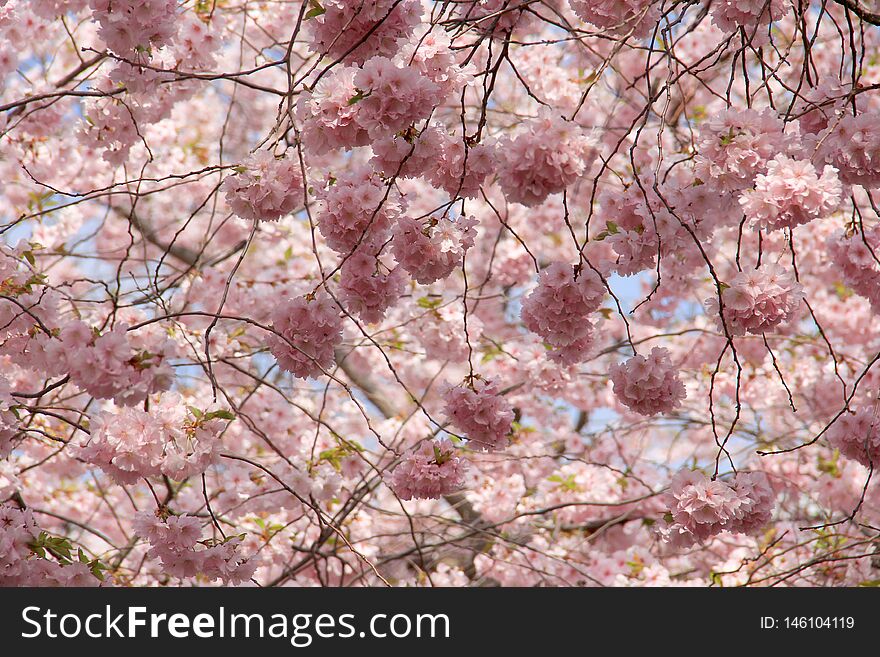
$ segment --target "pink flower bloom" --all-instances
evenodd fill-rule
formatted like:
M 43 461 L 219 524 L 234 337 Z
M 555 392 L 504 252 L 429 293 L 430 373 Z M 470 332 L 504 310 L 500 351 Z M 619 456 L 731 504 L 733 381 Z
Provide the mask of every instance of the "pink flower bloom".
M 665 540 L 680 548 L 684 548 L 703 542 L 724 531 L 751 534 L 765 526 L 770 519 L 775 501 L 775 495 L 765 474 L 761 472 L 741 472 L 736 474 L 730 483 L 718 479 L 713 480 L 698 472 L 683 469 L 675 475 L 668 492 L 664 496 L 672 519 L 659 531 Z
M 420 499 L 438 499 L 444 495 L 460 490 L 464 484 L 464 477 L 467 467 L 467 461 L 457 456 L 454 446 L 449 440 L 425 441 L 406 455 L 404 459 L 394 470 L 387 483 L 401 500 Z
M 700 131 L 695 160 L 695 170 L 697 177 L 705 183 L 710 182 L 721 191 L 740 191 L 752 186 L 756 176 L 764 170 L 769 160 L 790 150 L 794 142 L 793 138 L 785 133 L 782 121 L 769 109 L 761 111 L 750 109 L 739 110 L 728 109 L 709 119 Z
M 383 266 L 376 256 L 371 254 L 369 249 L 358 249 L 355 253 L 346 259 L 340 270 L 340 299 L 348 311 L 359 316 L 361 320 L 370 323 L 379 323 L 384 317 L 386 310 L 395 304 L 404 292 L 407 280 L 404 270 L 399 266 L 383 273 Z
M 453 427 L 462 432 L 468 439 L 468 447 L 478 451 L 496 451 L 504 449 L 508 442 L 508 436 L 511 432 L 514 413 L 508 402 L 500 393 L 496 382 L 483 379 L 473 379 L 470 386 L 450 387 L 444 395 L 445 412 Z
M 794 319 L 804 296 L 802 287 L 795 280 L 793 275 L 778 265 L 764 264 L 759 267 L 738 273 L 723 290 L 721 296 L 724 307 L 723 319 L 731 336 L 741 336 L 748 333 L 760 335 Z M 708 312 L 719 317 L 719 326 L 722 326 L 719 311 L 719 305 L 717 297 L 711 297 L 706 303 Z
M 784 17 L 789 11 L 789 6 L 786 0 L 717 0 L 710 5 L 710 12 L 714 24 L 722 30 L 728 33 L 736 33 L 740 27 L 744 28 L 747 37 L 752 37 L 752 42 L 756 45 L 767 42 L 768 25 L 772 21 L 777 21 Z
M 504 136 L 498 143 L 498 172 L 500 185 L 509 201 L 529 206 L 539 205 L 551 194 L 560 193 L 586 172 L 596 156 L 595 142 L 576 124 L 555 116 L 548 110 L 542 110 L 538 118 L 527 120 L 514 137 Z
M 338 306 L 326 293 L 319 293 L 316 297 L 310 300 L 305 297 L 292 298 L 278 304 L 271 313 L 272 327 L 280 335 L 270 334 L 267 338 L 267 343 L 271 352 L 278 361 L 280 367 L 302 379 L 320 376 L 335 363 L 334 349 L 342 342 L 342 322 Z
M 843 283 L 855 292 L 869 300 L 875 310 L 880 310 L 880 223 L 870 228 L 865 228 L 864 237 L 860 230 L 835 232 L 827 241 L 828 255 L 836 270 L 843 279 Z
M 151 548 L 147 553 L 148 558 L 160 560 L 166 573 L 174 577 L 185 579 L 200 575 L 210 580 L 221 580 L 226 584 L 239 584 L 252 578 L 257 564 L 255 559 L 245 559 L 238 551 L 242 541 L 241 537 L 236 536 L 223 540 L 201 540 L 201 523 L 195 517 L 170 515 L 164 518 L 152 513 L 144 512 L 136 515 L 134 522 L 135 534 L 149 541 Z
M 610 372 L 614 393 L 618 400 L 633 411 L 643 415 L 653 415 L 659 413 L 668 413 L 680 406 L 686 395 L 684 384 L 679 380 L 678 373 L 670 358 L 669 350 L 661 347 L 654 347 L 648 357 L 635 355 L 624 363 L 615 364 L 611 366 Z
M 843 456 L 856 461 L 867 467 L 880 467 L 880 407 L 876 406 L 866 407 L 842 414 L 828 430 L 826 436 L 829 443 L 840 451 Z
M 346 254 L 359 244 L 376 243 L 381 244 L 385 239 L 391 224 L 400 214 L 401 208 L 399 196 L 378 179 L 367 166 L 352 166 L 325 188 L 315 191 L 318 202 L 313 215 L 319 230 L 330 247 L 340 253 Z
M 613 34 L 622 35 L 632 33 L 635 38 L 647 37 L 654 29 L 660 16 L 660 4 L 654 0 L 569 0 L 573 10 L 582 19 Z
M 311 91 L 305 90 L 301 95 L 296 107 L 296 116 L 302 123 L 303 141 L 308 150 L 318 155 L 342 148 L 347 149 L 368 144 L 370 139 L 366 131 L 357 120 L 362 106 L 357 102 L 351 102 L 358 97 L 354 79 L 359 69 L 353 67 L 337 66 L 321 79 Z
M 395 257 L 400 265 L 418 282 L 425 285 L 447 278 L 462 262 L 464 255 L 473 245 L 476 232 L 474 227 L 477 223 L 473 217 L 460 217 L 454 222 L 444 215 L 431 226 L 426 229 L 416 220 L 406 216 L 400 217 L 395 227 L 392 248 Z
M 606 289 L 599 275 L 585 266 L 576 271 L 576 267 L 563 263 L 553 263 L 540 273 L 538 286 L 523 300 L 522 311 L 523 324 L 530 330 L 542 337 L 553 349 L 548 356 L 566 365 L 577 363 L 586 357 L 593 342 L 593 326 L 589 319 L 590 314 L 598 309 L 606 293 Z
M 804 160 L 799 161 L 781 155 L 767 162 L 767 173 L 756 176 L 755 189 L 744 193 L 739 200 L 746 217 L 755 225 L 770 230 L 795 227 L 827 216 L 836 210 L 840 203 L 842 190 L 834 168 L 826 165 L 820 178 L 811 162 Z
M 304 202 L 303 191 L 302 170 L 298 162 L 294 162 L 295 152 L 288 158 L 277 158 L 269 151 L 259 151 L 246 159 L 236 174 L 225 178 L 222 187 L 226 193 L 226 201 L 235 214 L 242 218 L 255 221 L 275 221 L 291 212 Z
M 172 38 L 176 29 L 177 0 L 88 0 L 94 16 L 100 24 L 99 35 L 113 52 L 124 57 L 136 50 L 144 51 L 167 44 Z
M 374 55 L 393 56 L 399 48 L 399 40 L 410 36 L 420 21 L 422 14 L 421 4 L 416 0 L 328 0 L 322 4 L 324 12 L 306 21 L 305 25 L 310 38 L 312 51 L 338 59 L 344 57 L 346 61 L 362 63 Z
M 86 462 L 99 467 L 121 484 L 132 484 L 142 477 L 166 476 L 175 481 L 181 481 L 203 472 L 218 459 L 221 446 L 219 435 L 226 424 L 206 413 L 196 417 L 188 414 L 179 397 L 168 393 L 148 411 L 128 407 L 117 413 L 102 413 L 92 419 L 90 436 L 79 446 L 79 457 Z
M 357 91 L 354 102 L 360 106 L 356 118 L 359 126 L 364 129 L 372 140 L 401 130 L 429 116 L 432 110 L 439 102 L 440 87 L 416 69 L 384 57 L 373 57 L 367 61 L 354 77 L 354 84 Z
M 838 169 L 841 180 L 849 185 L 861 185 L 867 189 L 873 189 L 880 186 L 880 112 L 863 112 L 857 116 L 847 114 L 838 122 L 833 122 L 822 142 L 817 155 L 820 160 L 831 164 Z

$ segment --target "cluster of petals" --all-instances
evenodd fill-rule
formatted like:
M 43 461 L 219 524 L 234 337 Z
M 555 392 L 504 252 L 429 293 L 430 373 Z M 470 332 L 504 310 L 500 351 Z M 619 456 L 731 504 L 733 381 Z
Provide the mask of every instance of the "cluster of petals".
M 164 518 L 148 512 L 136 514 L 133 524 L 134 531 L 141 538 L 148 540 L 151 546 L 147 554 L 149 558 L 161 560 L 164 572 L 173 577 L 183 579 L 202 576 L 212 580 L 221 580 L 226 584 L 239 584 L 250 579 L 253 575 L 257 564 L 254 560 L 245 559 L 238 551 L 243 538 L 236 536 L 221 540 L 208 539 L 202 540 L 201 522 L 195 517 L 169 515 Z
M 460 92 L 473 78 L 474 65 L 460 66 L 456 60 L 457 56 L 451 49 L 451 40 L 444 31 L 433 31 L 420 38 L 413 38 L 404 45 L 400 52 L 400 60 L 415 68 L 425 77 L 438 85 L 440 98 L 446 98 L 452 94 Z
M 118 55 L 125 56 L 136 50 L 146 51 L 152 46 L 161 46 L 167 44 L 175 34 L 177 0 L 89 0 L 90 7 L 100 26 L 98 34 L 111 50 Z
M 393 56 L 400 46 L 399 41 L 408 37 L 413 33 L 422 16 L 422 6 L 418 0 L 327 0 L 321 5 L 316 5 L 324 12 L 305 20 L 312 48 L 316 52 L 337 59 L 360 63 L 373 56 Z
M 373 57 L 367 61 L 354 77 L 354 84 L 356 89 L 355 102 L 360 105 L 356 120 L 372 140 L 402 130 L 417 121 L 427 118 L 439 100 L 440 86 L 424 75 L 416 68 L 408 66 L 405 62 L 385 57 Z
M 464 256 L 474 243 L 477 222 L 474 217 L 459 216 L 455 221 L 444 215 L 438 219 L 431 219 L 427 226 L 408 216 L 403 216 L 399 218 L 393 232 L 392 249 L 397 262 L 419 283 L 426 285 L 447 278 L 454 270 L 462 265 Z
M 842 278 L 844 284 L 858 294 L 868 299 L 876 310 L 880 310 L 880 223 L 870 228 L 864 228 L 864 235 L 861 230 L 838 231 L 828 238 L 826 243 L 830 260 Z
M 444 190 L 452 197 L 476 198 L 483 183 L 496 169 L 495 147 L 489 143 L 466 144 L 462 138 L 450 133 L 441 125 L 433 124 L 417 135 L 410 138 L 402 136 L 388 136 L 372 144 L 374 156 L 371 162 L 387 179 L 395 176 L 415 178 L 420 176 L 426 178 L 433 186 Z
M 321 292 L 313 297 L 299 297 L 286 299 L 278 304 L 271 312 L 272 332 L 267 339 L 268 347 L 282 369 L 302 379 L 320 376 L 335 363 L 334 349 L 342 342 L 342 322 L 339 306 L 325 293 Z
M 38 556 L 32 547 L 42 533 L 30 509 L 24 509 L 9 503 L 1 503 L 0 508 L 0 587 L 38 586 L 43 587 L 74 587 L 95 586 L 100 583 L 90 570 L 88 564 L 75 561 L 63 564 L 48 558 Z
M 864 407 L 851 412 L 844 413 L 831 425 L 826 434 L 826 438 L 831 445 L 839 450 L 842 455 L 858 462 L 867 467 L 880 467 L 880 405 L 875 405 L 868 407 Z
M 654 347 L 648 356 L 635 355 L 623 363 L 618 363 L 611 366 L 610 373 L 614 394 L 620 402 L 634 412 L 648 416 L 660 413 L 668 413 L 680 406 L 686 395 L 684 384 L 680 381 L 677 368 L 673 364 L 668 350 L 661 347 Z
M 37 342 L 42 351 L 38 357 L 51 369 L 61 368 L 65 364 L 72 383 L 99 399 L 112 399 L 118 405 L 134 405 L 143 401 L 151 394 L 169 390 L 175 376 L 168 361 L 174 353 L 174 348 L 170 340 L 151 343 L 149 349 L 141 348 L 132 343 L 126 323 L 118 323 L 111 330 L 100 333 L 78 320 L 65 325 L 60 331 L 60 340 L 53 339 Z
M 723 111 L 707 120 L 701 130 L 697 144 L 695 160 L 695 170 L 697 177 L 705 183 L 710 183 L 720 191 L 741 191 L 752 186 L 756 176 L 764 170 L 768 161 L 791 150 L 795 138 L 785 133 L 783 123 L 772 110 L 736 109 L 731 108 Z
M 344 261 L 340 269 L 339 298 L 348 311 L 368 323 L 378 323 L 384 318 L 386 311 L 399 300 L 405 289 L 407 278 L 402 267 L 397 266 L 389 270 L 369 248 L 359 248 Z
M 758 335 L 771 330 L 795 318 L 804 295 L 802 286 L 796 281 L 793 274 L 777 264 L 768 263 L 738 273 L 723 289 L 721 296 L 723 307 L 723 321 L 732 336 L 741 336 L 749 333 Z M 718 297 L 712 297 L 706 303 L 709 313 L 718 317 L 721 325 Z
M 654 30 L 660 15 L 660 4 L 654 0 L 570 0 L 571 9 L 583 20 L 614 34 L 625 35 L 630 33 L 637 38 L 645 37 Z
M 468 462 L 457 455 L 455 448 L 450 441 L 445 439 L 437 441 L 425 441 L 407 453 L 391 474 L 387 483 L 400 500 L 423 499 L 436 499 L 459 490 L 463 487 Z
M 258 151 L 247 158 L 237 169 L 237 173 L 225 179 L 221 188 L 225 191 L 226 202 L 235 214 L 244 219 L 256 221 L 275 221 L 291 212 L 303 202 L 303 177 L 301 165 L 292 158 L 286 157 L 279 158 L 267 151 Z
M 542 337 L 552 349 L 550 357 L 566 365 L 580 362 L 586 357 L 593 342 L 593 325 L 589 319 L 590 314 L 597 310 L 604 299 L 606 288 L 599 275 L 589 267 L 573 266 L 566 263 L 553 263 L 540 273 L 537 287 L 523 300 L 521 317 L 526 328 Z
M 765 472 L 738 472 L 729 483 L 720 479 L 712 479 L 699 472 L 684 469 L 675 475 L 665 496 L 671 519 L 661 530 L 661 535 L 676 547 L 685 548 L 703 542 L 725 531 L 733 533 L 752 534 L 767 524 L 771 518 L 776 496 Z
M 352 102 L 356 95 L 354 79 L 358 69 L 354 67 L 337 66 L 321 78 L 310 91 L 305 89 L 301 94 L 297 103 L 296 116 L 302 123 L 302 140 L 307 150 L 318 156 L 339 149 L 348 149 L 368 144 L 370 139 L 366 131 L 357 120 L 361 107 L 360 103 Z
M 444 395 L 445 413 L 454 428 L 462 433 L 468 440 L 468 447 L 478 451 L 497 451 L 506 448 L 514 417 L 514 413 L 509 403 L 500 392 L 497 382 L 475 377 L 470 379 L 469 384 L 449 388 Z
M 838 169 L 841 180 L 849 185 L 861 185 L 869 190 L 880 187 L 880 111 L 862 112 L 856 116 L 848 114 L 837 120 L 832 121 L 820 145 L 818 156 Z
M 398 196 L 366 166 L 351 166 L 324 188 L 316 190 L 315 194 L 318 201 L 313 213 L 316 225 L 329 247 L 340 253 L 348 253 L 357 246 L 381 241 L 401 209 Z
M 103 412 L 93 418 L 90 424 L 90 434 L 80 447 L 78 455 L 83 461 L 98 466 L 119 484 L 132 484 L 142 477 L 166 476 L 175 481 L 182 481 L 189 477 L 202 473 L 217 460 L 221 446 L 219 435 L 226 424 L 209 412 L 194 414 L 186 408 L 177 394 L 167 394 L 147 411 L 137 408 L 124 408 L 117 413 Z
M 553 114 L 550 110 L 542 109 L 538 117 L 526 121 L 516 135 L 502 137 L 498 144 L 498 176 L 502 190 L 509 201 L 528 206 L 536 206 L 543 202 L 549 195 L 562 192 L 586 172 L 596 156 L 596 145 L 593 137 L 576 124 Z
M 710 12 L 713 23 L 724 32 L 735 33 L 741 27 L 745 29 L 747 36 L 752 37 L 754 32 L 753 42 L 757 45 L 764 42 L 763 33 L 767 31 L 766 27 L 770 22 L 781 20 L 790 9 L 786 0 L 717 0 L 711 3 Z
M 754 225 L 770 230 L 795 227 L 827 216 L 836 210 L 841 200 L 842 188 L 835 169 L 827 164 L 820 176 L 810 160 L 795 160 L 781 154 L 768 162 L 766 173 L 757 175 L 754 189 L 743 194 L 740 198 L 740 204 L 746 216 Z

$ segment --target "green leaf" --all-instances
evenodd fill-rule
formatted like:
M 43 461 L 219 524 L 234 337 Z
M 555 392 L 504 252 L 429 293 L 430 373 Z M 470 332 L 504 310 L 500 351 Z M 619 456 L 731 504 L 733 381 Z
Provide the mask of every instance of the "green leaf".
M 205 420 L 217 419 L 234 420 L 235 416 L 231 411 L 222 409 L 207 413 L 204 417 Z
M 321 6 L 314 3 L 318 6 L 315 6 L 311 9 L 305 14 L 305 20 L 309 20 L 316 17 L 326 13 L 326 10 Z

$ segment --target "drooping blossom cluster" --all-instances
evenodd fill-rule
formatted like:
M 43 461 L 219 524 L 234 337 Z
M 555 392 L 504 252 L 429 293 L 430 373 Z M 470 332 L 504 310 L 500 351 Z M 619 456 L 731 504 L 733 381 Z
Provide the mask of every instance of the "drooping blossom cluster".
M 421 4 L 415 0 L 328 0 L 322 4 L 315 4 L 312 9 L 319 8 L 314 17 L 308 17 L 305 24 L 311 39 L 311 48 L 319 53 L 360 63 L 375 55 L 392 56 L 397 52 L 400 40 L 412 34 L 420 20 L 422 12 Z
M 847 114 L 837 120 L 832 120 L 819 146 L 818 157 L 837 168 L 842 181 L 851 185 L 861 185 L 866 189 L 874 189 L 880 186 L 880 112 L 868 111 L 855 116 Z
M 427 118 L 438 99 L 440 87 L 416 69 L 386 57 L 373 57 L 367 61 L 355 75 L 353 80 L 356 92 L 352 98 L 360 105 L 356 120 L 366 132 L 369 138 L 374 139 L 402 130 L 414 122 Z
M 757 335 L 773 330 L 796 318 L 803 298 L 803 287 L 796 281 L 793 273 L 776 264 L 766 263 L 758 267 L 739 272 L 723 288 L 720 299 L 723 306 L 723 321 L 731 336 L 740 336 L 749 333 Z M 713 314 L 718 313 L 719 304 L 717 296 L 707 300 L 707 306 Z
M 359 249 L 346 258 L 340 269 L 340 299 L 347 310 L 368 323 L 378 323 L 384 318 L 386 311 L 398 301 L 405 289 L 407 278 L 403 268 L 398 265 L 389 270 L 376 256 L 371 254 L 368 249 Z
M 326 188 L 316 190 L 317 202 L 314 212 L 315 223 L 329 246 L 340 253 L 347 253 L 360 244 L 381 243 L 392 223 L 402 210 L 401 203 L 396 194 L 366 167 L 354 167 L 328 182 Z
M 439 441 L 424 441 L 405 455 L 401 463 L 397 465 L 389 477 L 388 485 L 401 500 L 420 499 L 436 499 L 462 489 L 468 462 L 457 455 L 455 448 L 449 440 Z
M 596 148 L 593 139 L 578 125 L 553 114 L 548 110 L 542 110 L 537 118 L 526 120 L 514 137 L 506 136 L 499 141 L 498 149 L 503 155 L 498 161 L 499 182 L 504 193 L 509 201 L 529 206 L 539 205 L 550 195 L 562 192 L 586 172 L 595 158 Z
M 668 413 L 679 407 L 686 396 L 685 386 L 680 380 L 678 371 L 671 359 L 670 351 L 662 347 L 654 347 L 648 356 L 634 355 L 625 362 L 611 365 L 610 375 L 615 395 L 620 402 L 634 412 L 648 416 L 660 413 Z
M 295 160 L 295 153 L 287 157 L 278 157 L 267 151 L 258 151 L 245 160 L 234 175 L 228 177 L 224 180 L 223 187 L 227 203 L 235 214 L 244 219 L 255 221 L 275 221 L 291 212 L 303 203 L 303 176 L 301 167 Z
M 390 136 L 371 144 L 375 155 L 371 162 L 387 179 L 395 176 L 415 178 L 422 176 L 434 186 L 443 190 L 453 197 L 475 198 L 479 196 L 480 187 L 494 171 L 496 154 L 494 146 L 487 143 L 469 144 L 460 137 L 449 133 L 441 126 L 433 124 L 417 135 L 411 136 Z
M 243 538 L 237 535 L 222 539 L 202 539 L 202 522 L 196 518 L 184 515 L 177 516 L 144 512 L 135 517 L 133 527 L 139 537 L 149 541 L 151 547 L 147 556 L 161 561 L 164 573 L 174 578 L 183 579 L 201 576 L 211 580 L 221 580 L 227 584 L 238 584 L 248 580 L 253 576 L 257 563 L 255 559 L 247 559 L 238 552 Z
M 770 22 L 780 20 L 788 11 L 788 5 L 786 0 L 719 0 L 711 4 L 710 11 L 713 23 L 724 32 L 735 33 L 742 27 L 749 36 L 753 36 L 753 42 L 760 44 L 766 43 L 766 33 Z
M 437 219 L 432 219 L 426 228 L 417 220 L 406 215 L 399 218 L 393 232 L 392 248 L 395 257 L 400 265 L 418 282 L 425 285 L 447 278 L 453 270 L 460 266 L 467 251 L 473 246 L 476 235 L 475 227 L 477 223 L 473 217 L 459 217 L 454 221 L 446 214 Z
M 593 335 L 594 327 L 588 317 L 599 308 L 606 294 L 606 288 L 599 275 L 585 265 L 574 266 L 564 263 L 553 263 L 540 273 L 537 287 L 522 302 L 522 319 L 526 328 L 541 336 L 552 349 L 550 357 L 562 363 L 570 365 L 582 361 L 588 354 L 594 339 Z
M 176 350 L 171 340 L 159 337 L 143 341 L 143 336 L 130 334 L 126 323 L 118 323 L 110 330 L 101 332 L 82 321 L 72 321 L 61 329 L 59 339 L 49 338 L 39 334 L 29 347 L 37 361 L 44 363 L 47 370 L 57 374 L 68 373 L 72 383 L 99 399 L 112 399 L 116 404 L 132 406 L 142 402 L 150 395 L 167 390 L 171 387 L 174 376 L 169 362 Z
M 678 548 L 686 548 L 706 541 L 723 532 L 750 534 L 764 527 L 771 518 L 776 497 L 766 473 L 760 472 L 738 472 L 729 482 L 721 479 L 712 479 L 700 472 L 683 469 L 675 475 L 669 489 L 664 496 L 669 512 L 666 526 L 659 529 L 663 538 Z
M 284 300 L 277 304 L 271 312 L 272 331 L 266 339 L 266 343 L 281 368 L 300 378 L 317 377 L 333 366 L 335 358 L 334 350 L 342 341 L 342 325 L 339 306 L 325 293 L 321 292 L 313 297 L 301 296 Z
M 226 424 L 221 418 L 229 419 L 233 416 L 226 411 L 200 411 L 196 409 L 186 409 L 176 394 L 167 394 L 147 411 L 136 408 L 124 408 L 115 413 L 103 412 L 92 419 L 89 436 L 80 447 L 78 456 L 86 462 L 97 466 L 119 483 L 132 484 L 142 477 L 165 476 L 175 481 L 181 481 L 203 472 L 219 458 L 221 443 L 219 436 Z
M 856 461 L 867 467 L 880 467 L 880 407 L 876 405 L 855 409 L 850 412 L 846 412 L 836 419 L 826 433 L 827 441 L 845 457 Z
M 503 395 L 496 381 L 473 377 L 467 384 L 451 387 L 444 394 L 445 413 L 454 429 L 461 432 L 468 440 L 468 448 L 478 451 L 495 451 L 502 450 L 508 445 L 508 437 L 512 430 L 514 415 L 513 409 Z
M 729 109 L 710 117 L 700 131 L 695 160 L 695 171 L 698 178 L 705 183 L 709 182 L 723 192 L 738 191 L 751 187 L 757 175 L 764 172 L 770 160 L 790 151 L 794 140 L 785 130 L 783 123 L 771 110 Z
M 40 586 L 45 587 L 75 587 L 96 586 L 102 583 L 90 567 L 90 563 L 74 559 L 69 542 L 50 537 L 38 527 L 31 509 L 19 508 L 10 503 L 2 503 L 0 507 L 0 587 Z
M 842 278 L 842 282 L 853 291 L 869 300 L 875 309 L 880 309 L 880 223 L 870 228 L 864 228 L 864 235 L 858 227 L 847 231 L 837 231 L 827 241 L 828 256 L 836 271 Z
M 100 25 L 99 35 L 113 52 L 124 57 L 129 55 L 134 51 L 141 52 L 167 44 L 176 32 L 176 16 L 177 4 L 176 0 L 88 0 L 93 15 Z
M 579 17 L 595 26 L 617 34 L 632 34 L 636 37 L 644 37 L 654 30 L 660 15 L 659 3 L 654 0 L 569 0 L 572 8 Z
M 797 160 L 781 155 L 767 162 L 767 172 L 756 177 L 754 190 L 745 192 L 740 198 L 740 203 L 746 216 L 754 225 L 770 230 L 795 227 L 830 215 L 839 206 L 842 190 L 835 169 L 829 165 L 825 165 L 821 177 L 809 160 Z

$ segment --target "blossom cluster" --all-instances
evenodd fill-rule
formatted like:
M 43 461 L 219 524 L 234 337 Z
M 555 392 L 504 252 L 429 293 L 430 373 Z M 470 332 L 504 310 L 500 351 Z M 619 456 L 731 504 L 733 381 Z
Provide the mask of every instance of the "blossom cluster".
M 575 364 L 586 357 L 593 342 L 593 326 L 588 317 L 599 308 L 606 293 L 605 285 L 597 273 L 585 266 L 574 267 L 564 263 L 553 263 L 540 273 L 537 287 L 523 300 L 522 311 L 523 322 L 526 327 L 543 338 L 552 349 L 549 356 L 565 364 Z
M 325 293 L 319 293 L 314 298 L 300 297 L 286 299 L 275 306 L 271 312 L 272 332 L 266 339 L 269 348 L 281 368 L 300 378 L 317 377 L 327 371 L 335 361 L 335 348 L 342 342 L 342 325 L 339 306 Z
M 778 265 L 767 263 L 752 269 L 741 271 L 724 286 L 721 296 L 721 305 L 715 296 L 707 300 L 707 306 L 713 314 L 718 313 L 719 305 L 723 306 L 723 311 L 719 316 L 719 322 L 723 321 L 732 336 L 741 336 L 748 333 L 760 335 L 796 318 L 803 296 L 802 286 L 796 281 L 793 274 Z
M 202 539 L 202 523 L 196 518 L 184 515 L 163 517 L 154 513 L 144 512 L 136 516 L 133 525 L 136 534 L 141 538 L 148 540 L 151 546 L 147 556 L 161 561 L 165 574 L 183 580 L 199 575 L 210 581 L 221 580 L 227 584 L 238 584 L 248 580 L 253 576 L 257 563 L 255 559 L 246 559 L 238 552 L 243 538 L 239 536 L 232 536 L 221 540 L 211 539 Z
M 147 411 L 134 408 L 123 408 L 117 413 L 102 412 L 92 419 L 89 437 L 79 446 L 79 457 L 86 462 L 97 466 L 119 483 L 133 484 L 141 477 L 165 476 L 174 481 L 181 481 L 203 472 L 218 460 L 221 446 L 219 435 L 226 425 L 221 419 L 233 417 L 226 411 L 200 411 L 194 408 L 186 409 L 177 395 L 167 394 Z
M 858 462 L 867 467 L 877 467 L 880 463 L 880 410 L 876 405 L 872 407 L 864 407 L 843 414 L 831 425 L 826 434 L 826 438 L 831 445 L 839 450 L 842 455 Z
M 702 543 L 723 532 L 750 534 L 764 527 L 771 518 L 776 496 L 765 472 L 737 472 L 730 482 L 709 477 L 697 471 L 683 470 L 675 475 L 668 491 L 664 496 L 669 509 L 668 524 L 660 529 L 662 537 L 676 547 L 683 548 Z
M 426 441 L 407 453 L 400 464 L 395 467 L 387 483 L 401 500 L 420 499 L 436 499 L 459 490 L 464 484 L 467 461 L 457 455 L 454 447 L 448 439 L 438 441 Z
M 278 158 L 268 151 L 258 151 L 245 160 L 234 175 L 227 177 L 223 184 L 227 203 L 235 214 L 242 218 L 255 221 L 275 221 L 288 214 L 303 202 L 302 168 L 290 157 Z
M 480 378 L 474 378 L 469 381 L 469 385 L 461 385 L 449 388 L 444 395 L 445 413 L 454 428 L 461 432 L 468 438 L 468 448 L 478 451 L 496 451 L 504 449 L 507 445 L 514 418 L 514 411 L 500 391 L 497 382 Z
M 767 173 L 757 175 L 754 190 L 747 192 L 740 197 L 740 203 L 746 216 L 754 225 L 771 230 L 794 227 L 828 216 L 838 208 L 842 190 L 834 168 L 827 164 L 820 177 L 811 162 L 807 160 L 796 160 L 782 155 L 767 162 Z
M 654 347 L 648 356 L 634 355 L 625 362 L 612 365 L 609 373 L 613 386 L 614 394 L 620 402 L 636 413 L 649 416 L 659 413 L 668 413 L 679 407 L 686 396 L 686 390 L 678 375 L 678 371 L 672 361 L 670 353 L 665 347 Z

